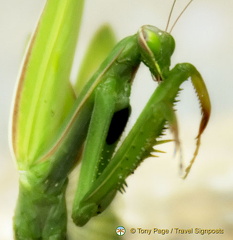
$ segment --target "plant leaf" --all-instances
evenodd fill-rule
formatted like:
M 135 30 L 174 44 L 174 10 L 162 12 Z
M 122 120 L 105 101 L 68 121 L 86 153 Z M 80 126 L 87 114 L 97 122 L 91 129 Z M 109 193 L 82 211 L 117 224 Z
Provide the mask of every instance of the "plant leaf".
M 84 0 L 48 0 L 27 51 L 22 68 L 18 84 L 13 112 L 12 127 L 12 143 L 15 156 L 21 169 L 37 160 L 40 156 L 50 148 L 55 139 L 53 139 L 59 129 L 60 126 L 74 102 L 75 96 L 69 81 L 70 72 L 72 64 L 82 15 Z

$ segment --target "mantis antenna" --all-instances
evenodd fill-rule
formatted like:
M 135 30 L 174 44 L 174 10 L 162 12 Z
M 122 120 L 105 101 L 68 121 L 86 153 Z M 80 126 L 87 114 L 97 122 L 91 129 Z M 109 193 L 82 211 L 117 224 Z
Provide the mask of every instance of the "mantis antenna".
M 174 0 L 173 3 L 172 7 L 170 11 L 167 23 L 165 30 L 167 32 L 171 18 L 172 14 L 176 1 L 177 0 Z
M 171 33 L 176 24 L 185 11 L 192 2 L 194 0 L 190 0 L 189 2 L 184 8 L 176 19 L 171 28 L 169 32 L 170 33 Z M 173 3 L 172 7 L 170 11 L 166 27 L 165 31 L 167 32 L 171 18 L 174 8 L 175 4 L 176 4 L 176 0 L 174 0 Z

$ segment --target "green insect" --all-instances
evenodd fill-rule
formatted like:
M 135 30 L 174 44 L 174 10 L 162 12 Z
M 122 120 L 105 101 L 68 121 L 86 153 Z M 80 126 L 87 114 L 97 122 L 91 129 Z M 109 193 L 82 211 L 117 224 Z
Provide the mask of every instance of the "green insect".
M 18 237 L 23 235 L 19 225 L 23 216 L 27 215 L 25 226 L 35 219 L 30 208 L 33 201 L 40 205 L 45 204 L 44 211 L 38 210 L 37 214 L 45 214 L 52 206 L 55 214 L 49 216 L 47 221 L 52 223 L 66 215 L 64 194 L 67 184 L 68 175 L 76 164 L 79 157 L 81 163 L 81 167 L 78 185 L 74 200 L 72 217 L 77 226 L 83 226 L 94 216 L 104 211 L 114 198 L 118 191 L 123 192 L 126 185 L 126 179 L 139 165 L 145 158 L 152 156 L 155 151 L 152 147 L 168 141 L 158 140 L 168 125 L 173 132 L 177 150 L 180 146 L 176 117 L 173 108 L 182 83 L 190 78 L 197 94 L 200 104 L 202 116 L 198 134 L 195 153 L 190 165 L 186 172 L 186 176 L 197 155 L 200 144 L 200 138 L 208 122 L 211 108 L 208 93 L 204 82 L 200 74 L 194 66 L 188 63 L 177 64 L 174 68 L 170 70 L 170 60 L 175 47 L 175 42 L 173 38 L 167 31 L 163 31 L 153 26 L 147 25 L 141 27 L 137 34 L 125 38 L 117 44 L 93 76 L 85 85 L 60 126 L 58 133 L 54 137 L 50 149 L 41 153 L 33 164 L 21 167 L 21 171 L 27 172 L 21 179 L 22 186 L 15 218 L 15 227 Z M 159 84 L 134 125 L 122 143 L 117 146 L 130 116 L 130 93 L 133 80 L 139 66 L 142 62 L 148 67 L 153 77 Z M 64 231 L 66 222 L 62 222 L 58 227 L 54 225 L 58 232 Z M 27 207 L 20 203 L 26 197 L 34 199 L 29 201 Z M 44 231 L 46 236 L 51 235 L 51 228 L 45 226 Z M 38 195 L 36 197 L 30 192 L 32 188 L 37 189 Z M 13 132 L 13 140 L 17 141 L 17 133 Z M 15 111 L 15 119 L 19 118 L 18 111 Z M 31 233 L 25 236 L 34 235 Z
M 90 123 L 84 149 L 78 189 L 74 205 L 73 214 L 73 218 L 76 223 L 81 226 L 87 222 L 92 216 L 101 212 L 110 202 L 109 200 L 113 198 L 117 190 L 123 191 L 126 177 L 132 173 L 141 162 L 144 159 L 150 156 L 154 146 L 161 143 L 158 139 L 163 133 L 164 128 L 168 122 L 173 131 L 178 148 L 179 146 L 178 132 L 175 114 L 173 110 L 173 106 L 176 97 L 180 89 L 180 85 L 190 77 L 199 99 L 202 113 L 202 118 L 197 139 L 197 147 L 195 155 L 196 157 L 200 143 L 200 137 L 208 122 L 210 111 L 210 104 L 208 94 L 205 85 L 201 76 L 194 66 L 188 63 L 178 64 L 171 70 L 169 70 L 171 55 L 174 49 L 174 41 L 171 35 L 152 26 L 143 26 L 136 35 L 130 37 L 125 39 L 117 45 L 113 53 L 114 59 L 113 63 L 108 67 L 104 66 L 105 74 L 103 79 L 101 79 L 101 89 L 96 91 L 106 99 L 109 105 L 110 100 L 105 97 L 112 98 L 116 92 L 105 93 L 107 87 L 109 90 L 111 83 L 115 87 L 117 81 L 121 83 L 124 89 L 130 89 L 127 85 L 131 81 L 140 60 L 147 65 L 153 75 L 160 83 L 136 122 L 132 129 L 123 142 L 114 154 L 112 149 L 108 142 L 109 135 L 113 134 L 109 128 L 111 121 L 119 122 L 123 119 L 114 120 L 119 111 L 128 116 L 128 98 L 128 94 L 123 97 L 127 102 L 122 102 L 119 108 L 114 109 L 114 105 L 103 114 L 103 110 L 99 112 L 100 116 L 96 117 L 92 115 L 93 122 Z M 125 56 L 124 49 L 132 51 L 133 54 Z M 112 71 L 115 71 L 115 67 L 121 67 L 112 78 Z M 116 95 L 121 97 L 122 91 Z M 90 179 L 88 185 L 85 179 Z M 111 112 L 116 114 L 107 116 Z M 120 114 L 119 118 L 125 117 Z M 113 101 L 116 103 L 121 99 Z M 123 71 L 127 67 L 127 72 Z M 108 75 L 108 70 L 110 73 L 110 78 Z M 118 138 L 113 141 L 114 144 Z M 114 54 L 116 49 L 117 55 Z M 104 106 L 101 104 L 100 109 Z M 98 124 L 98 131 L 97 129 L 96 124 Z M 120 81 L 124 79 L 123 83 Z
M 207 90 L 203 80 L 200 74 L 193 65 L 188 63 L 178 64 L 170 70 L 170 59 L 175 47 L 175 42 L 170 34 L 153 26 L 146 25 L 141 27 L 137 34 L 126 38 L 119 42 L 93 78 L 90 82 L 101 82 L 95 90 L 97 94 L 102 96 L 102 101 L 107 101 L 105 112 L 104 108 L 104 104 L 100 103 L 96 116 L 92 115 L 85 144 L 82 160 L 82 164 L 77 193 L 75 198 L 72 217 L 75 223 L 80 226 L 84 225 L 91 217 L 100 213 L 105 209 L 114 197 L 117 191 L 123 192 L 126 185 L 125 178 L 133 173 L 142 160 L 153 155 L 153 147 L 164 142 L 158 140 L 163 133 L 167 123 L 173 131 L 177 148 L 179 148 L 179 142 L 176 118 L 173 108 L 177 94 L 179 93 L 180 85 L 190 77 L 200 102 L 202 114 L 202 118 L 197 139 L 197 145 L 191 165 L 187 168 L 185 177 L 186 177 L 197 154 L 200 144 L 200 137 L 208 122 L 210 113 L 210 102 Z M 132 129 L 118 149 L 115 151 L 115 144 L 119 139 L 119 133 L 122 133 L 121 122 L 125 123 L 128 118 L 130 106 L 129 105 L 129 90 L 134 76 L 141 62 L 147 66 L 155 80 L 159 82 L 159 86 L 154 92 Z M 108 140 L 114 135 L 113 142 Z M 96 98 L 95 105 L 99 104 Z M 121 131 L 116 133 L 117 129 Z

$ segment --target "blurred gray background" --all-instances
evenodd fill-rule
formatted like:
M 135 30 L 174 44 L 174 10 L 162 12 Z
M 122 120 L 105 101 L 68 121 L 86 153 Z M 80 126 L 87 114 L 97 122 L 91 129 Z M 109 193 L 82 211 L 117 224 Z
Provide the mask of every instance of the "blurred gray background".
M 131 227 L 151 228 L 155 227 L 166 228 L 171 227 L 188 228 L 223 228 L 225 233 L 221 235 L 205 236 L 201 238 L 197 235 L 180 236 L 169 236 L 171 240 L 182 239 L 210 239 L 227 240 L 232 239 L 233 231 L 233 148 L 233 108 L 233 80 L 232 74 L 233 56 L 233 0 L 195 0 L 178 22 L 172 33 L 176 41 L 176 48 L 172 61 L 172 66 L 179 62 L 189 62 L 195 65 L 204 77 L 212 102 L 212 113 L 209 125 L 203 136 L 200 152 L 188 179 L 184 181 L 179 178 L 178 169 L 178 159 L 173 158 L 174 148 L 172 143 L 165 145 L 160 148 L 168 152 L 160 157 L 146 160 L 127 181 L 129 186 L 125 194 L 119 196 L 113 204 L 118 210 L 118 215 L 123 218 L 122 224 Z M 17 196 L 18 179 L 16 167 L 10 152 L 8 134 L 11 105 L 18 72 L 26 45 L 46 0 L 10 0 L 6 1 L 0 0 L 0 149 L 0 240 L 7 240 L 12 239 L 12 218 Z M 75 78 L 80 60 L 93 33 L 102 24 L 108 22 L 114 27 L 118 40 L 124 37 L 135 33 L 141 25 L 152 24 L 164 30 L 173 0 L 86 0 L 85 10 L 75 62 L 71 80 Z M 193 154 L 200 116 L 197 99 L 189 81 L 182 85 L 184 89 L 180 96 L 181 101 L 178 105 L 179 122 L 185 162 L 187 165 Z M 131 126 L 154 88 L 154 84 L 147 69 L 142 66 L 135 81 L 132 103 L 133 107 L 133 115 L 130 121 Z M 172 23 L 188 1 L 178 0 L 173 16 Z M 127 233 L 127 239 L 154 239 L 150 236 Z M 153 236 L 157 239 L 167 239 L 166 236 Z

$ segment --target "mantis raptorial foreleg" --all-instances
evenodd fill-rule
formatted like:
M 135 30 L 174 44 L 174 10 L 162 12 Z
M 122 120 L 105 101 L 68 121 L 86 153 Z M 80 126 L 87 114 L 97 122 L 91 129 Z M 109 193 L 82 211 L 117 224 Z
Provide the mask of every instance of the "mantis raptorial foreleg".
M 85 179 L 85 181 L 79 181 L 79 186 L 78 191 L 80 194 L 84 193 L 88 190 L 90 185 L 96 180 L 98 173 L 97 169 L 100 164 L 102 151 L 104 146 L 111 120 L 113 116 L 115 107 L 116 100 L 115 91 L 116 83 L 114 79 L 110 79 L 110 80 L 106 82 L 97 88 L 95 95 L 95 101 L 89 128 L 84 148 L 82 160 L 82 169 L 80 177 L 81 179 Z
M 104 170 L 100 177 L 96 180 L 80 202 L 78 207 L 73 214 L 74 221 L 79 225 L 83 225 L 93 216 L 101 212 L 110 202 L 106 202 L 106 198 L 113 193 L 114 189 L 121 191 L 124 189 L 125 181 L 126 177 L 132 173 L 144 158 L 153 155 L 153 146 L 162 143 L 158 140 L 168 122 L 174 133 L 176 143 L 179 147 L 178 129 L 177 127 L 175 114 L 171 106 L 172 106 L 179 91 L 181 84 L 190 77 L 194 86 L 199 95 L 205 94 L 205 99 L 199 98 L 201 104 L 202 116 L 203 114 L 197 139 L 197 144 L 195 154 L 198 150 L 200 142 L 200 137 L 208 121 L 210 106 L 209 99 L 207 98 L 205 85 L 198 71 L 190 64 L 177 64 L 170 72 L 165 80 L 157 88 L 130 132 L 111 160 L 109 164 Z

